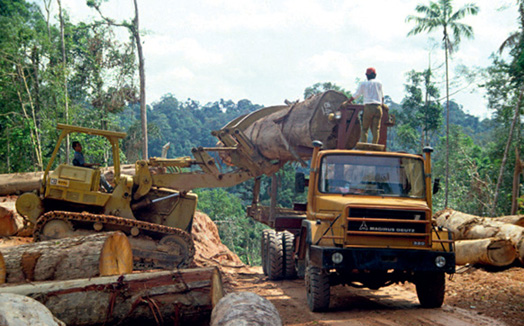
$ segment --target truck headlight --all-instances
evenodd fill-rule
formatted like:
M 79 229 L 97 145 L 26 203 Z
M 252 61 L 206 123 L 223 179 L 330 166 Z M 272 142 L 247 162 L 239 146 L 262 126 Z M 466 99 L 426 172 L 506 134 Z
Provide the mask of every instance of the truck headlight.
M 437 256 L 435 259 L 435 263 L 438 268 L 441 268 L 445 266 L 446 265 L 446 261 L 445 257 L 441 256 Z
M 338 264 L 342 263 L 343 259 L 343 255 L 340 253 L 337 252 L 332 255 L 332 259 L 333 263 Z

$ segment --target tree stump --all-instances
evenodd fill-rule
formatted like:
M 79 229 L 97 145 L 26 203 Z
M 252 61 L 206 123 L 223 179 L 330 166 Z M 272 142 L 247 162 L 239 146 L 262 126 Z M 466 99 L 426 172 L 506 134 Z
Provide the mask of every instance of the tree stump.
M 223 291 L 220 273 L 216 267 L 152 272 L 62 281 L 36 282 L 31 284 L 5 285 L 0 287 L 0 293 L 12 293 L 29 296 L 41 302 L 58 318 L 68 325 L 113 325 L 118 323 L 124 325 L 155 325 L 159 324 L 172 325 L 193 325 L 201 323 L 208 324 L 213 306 L 223 297 Z
M 67 326 L 63 322 L 54 317 L 47 307 L 35 300 L 26 296 L 8 293 L 0 293 L 0 325 L 5 326 L 31 326 L 35 325 L 44 326 Z
M 282 321 L 278 312 L 274 305 L 266 299 L 261 297 L 254 293 L 250 292 L 239 292 L 229 294 L 222 298 L 213 310 L 211 318 L 211 326 L 241 326 L 245 325 L 262 326 L 275 326 L 282 325 Z
M 508 239 L 489 238 L 485 239 L 463 240 L 455 241 L 455 249 L 456 265 L 477 264 L 496 266 L 506 266 L 512 264 L 517 257 L 517 251 L 512 241 Z
M 63 280 L 110 275 L 117 275 L 132 272 L 133 264 L 131 245 L 124 233 L 118 232 L 107 232 L 84 236 L 45 241 L 0 249 L 4 258 L 7 283 L 16 283 L 51 280 Z

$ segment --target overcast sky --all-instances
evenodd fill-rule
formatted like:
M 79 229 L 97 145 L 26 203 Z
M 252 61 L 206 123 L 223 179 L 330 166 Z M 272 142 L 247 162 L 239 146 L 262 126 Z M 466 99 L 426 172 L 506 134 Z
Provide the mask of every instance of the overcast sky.
M 294 100 L 303 98 L 304 89 L 318 82 L 333 82 L 351 91 L 355 92 L 357 78 L 363 79 L 366 67 L 374 66 L 377 70 L 377 79 L 382 81 L 386 93 L 397 103 L 403 99 L 407 72 L 413 69 L 421 71 L 427 68 L 430 61 L 438 76 L 442 94 L 444 94 L 444 51 L 433 43 L 441 41 L 441 31 L 407 38 L 407 33 L 414 26 L 405 22 L 406 15 L 414 14 L 417 3 L 428 3 L 427 0 L 232 0 L 202 0 L 182 1 L 138 0 L 141 30 L 147 33 L 143 36 L 147 83 L 147 101 L 150 105 L 167 93 L 172 93 L 180 100 L 193 99 L 203 104 L 223 98 L 235 101 L 249 98 L 253 103 L 269 106 L 283 103 L 285 99 Z M 490 56 L 510 33 L 518 29 L 515 0 L 490 0 L 470 1 L 454 0 L 455 10 L 470 2 L 475 2 L 480 8 L 480 14 L 463 20 L 474 28 L 474 40 L 464 39 L 452 62 L 452 78 L 457 79 L 458 75 L 453 73 L 454 67 L 461 64 L 470 67 L 487 67 L 490 63 Z M 474 85 L 452 97 L 468 112 L 480 117 L 490 116 L 483 95 Z M 102 6 L 105 15 L 118 19 L 129 18 L 134 14 L 132 0 L 111 0 Z M 85 0 L 66 0 L 62 3 L 70 12 L 75 22 L 97 18 L 96 13 L 85 5 Z

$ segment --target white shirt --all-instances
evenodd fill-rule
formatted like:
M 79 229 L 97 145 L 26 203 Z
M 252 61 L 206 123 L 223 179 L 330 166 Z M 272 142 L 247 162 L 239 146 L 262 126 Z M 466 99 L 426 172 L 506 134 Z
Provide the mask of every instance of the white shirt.
M 364 98 L 364 104 L 382 104 L 383 95 L 382 86 L 381 82 L 375 79 L 371 79 L 360 83 L 360 84 L 356 92 L 353 96 L 356 99 L 361 96 L 365 97 Z

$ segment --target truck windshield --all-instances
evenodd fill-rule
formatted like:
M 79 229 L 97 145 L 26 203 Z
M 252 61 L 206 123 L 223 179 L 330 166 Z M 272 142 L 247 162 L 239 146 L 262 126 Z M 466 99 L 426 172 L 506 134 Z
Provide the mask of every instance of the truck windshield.
M 363 156 L 343 154 L 334 154 L 324 156 L 321 163 L 320 173 L 319 188 L 320 192 L 325 193 L 360 195 L 369 195 L 403 197 L 416 198 L 425 198 L 425 188 L 423 162 L 422 159 L 407 157 L 385 156 Z

